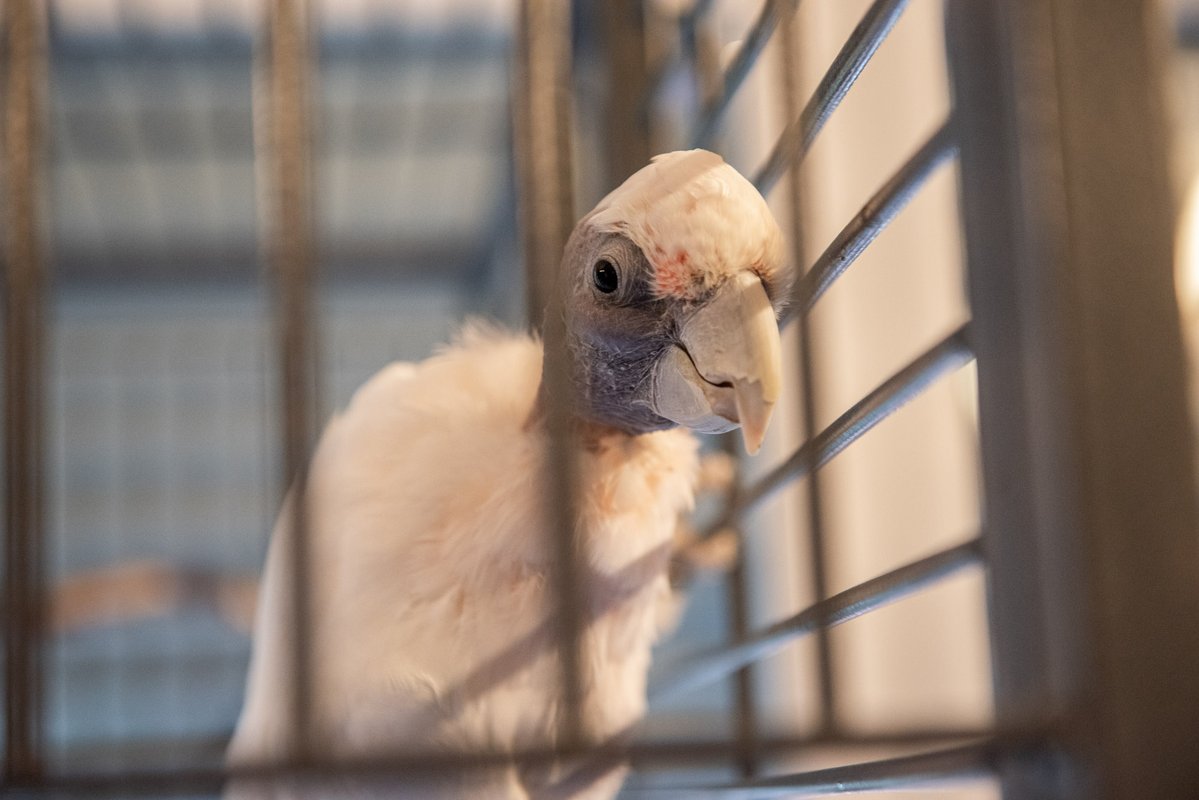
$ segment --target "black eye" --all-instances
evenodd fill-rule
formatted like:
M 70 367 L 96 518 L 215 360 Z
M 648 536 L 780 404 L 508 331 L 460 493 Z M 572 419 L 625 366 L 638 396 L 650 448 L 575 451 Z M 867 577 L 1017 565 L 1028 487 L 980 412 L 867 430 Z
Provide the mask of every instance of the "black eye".
M 614 265 L 606 259 L 602 259 L 596 262 L 594 269 L 593 278 L 594 284 L 599 291 L 608 294 L 613 293 L 618 288 L 619 282 L 619 278 L 618 273 Z

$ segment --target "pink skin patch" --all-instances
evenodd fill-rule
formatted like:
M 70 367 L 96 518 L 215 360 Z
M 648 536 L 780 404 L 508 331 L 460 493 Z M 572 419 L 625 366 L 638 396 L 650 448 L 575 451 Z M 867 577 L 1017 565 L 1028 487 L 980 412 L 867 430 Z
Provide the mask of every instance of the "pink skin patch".
M 694 289 L 695 275 L 689 264 L 690 260 L 687 252 L 679 249 L 673 256 L 667 257 L 664 251 L 655 249 L 656 260 L 655 271 L 655 292 L 662 297 L 688 298 Z

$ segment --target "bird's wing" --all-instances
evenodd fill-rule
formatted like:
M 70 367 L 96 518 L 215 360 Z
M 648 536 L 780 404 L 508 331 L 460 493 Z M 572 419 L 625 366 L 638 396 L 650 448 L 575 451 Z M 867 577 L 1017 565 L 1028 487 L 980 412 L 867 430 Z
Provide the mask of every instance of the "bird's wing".
M 306 588 L 311 612 L 316 713 L 348 728 L 343 739 L 377 741 L 373 736 L 351 736 L 358 728 L 374 728 L 380 709 L 403 739 L 403 721 L 438 697 L 442 687 L 430 677 L 461 672 L 463 658 L 487 636 L 503 639 L 512 630 L 489 630 L 455 592 L 465 571 L 486 574 L 515 537 L 487 535 L 493 530 L 530 527 L 526 485 L 539 449 L 531 440 L 527 424 L 540 376 L 540 345 L 529 338 L 477 327 L 468 330 L 456 345 L 419 364 L 394 364 L 368 381 L 322 435 L 309 472 L 307 514 L 309 565 Z M 294 611 L 290 603 L 294 501 L 288 498 L 274 532 L 260 594 L 253 655 L 244 710 L 229 754 L 234 761 L 279 757 L 292 732 L 289 710 Z

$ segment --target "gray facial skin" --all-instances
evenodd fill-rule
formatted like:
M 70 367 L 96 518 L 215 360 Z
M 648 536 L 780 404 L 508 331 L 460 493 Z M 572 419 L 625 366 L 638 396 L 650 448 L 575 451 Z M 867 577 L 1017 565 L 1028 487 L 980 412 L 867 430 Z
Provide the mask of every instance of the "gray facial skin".
M 681 318 L 687 315 L 694 304 L 654 298 L 651 287 L 652 269 L 641 249 L 620 234 L 598 233 L 580 225 L 570 239 L 565 251 L 562 269 L 565 325 L 579 414 L 588 420 L 634 434 L 674 427 L 675 423 L 657 414 L 652 406 L 652 375 L 655 364 L 665 351 L 677 342 Z M 617 270 L 618 288 L 608 295 L 595 286 L 595 265 L 605 259 Z
M 782 381 L 777 325 L 767 286 L 748 268 L 735 273 L 696 299 L 656 298 L 652 288 L 653 269 L 640 249 L 623 234 L 595 232 L 584 220 L 575 230 L 565 250 L 561 274 L 561 315 L 559 327 L 547 324 L 547 336 L 562 335 L 569 356 L 576 417 L 635 435 L 681 424 L 699 432 L 723 432 L 741 425 L 748 451 L 757 452 Z M 616 281 L 596 281 L 597 264 L 616 274 Z

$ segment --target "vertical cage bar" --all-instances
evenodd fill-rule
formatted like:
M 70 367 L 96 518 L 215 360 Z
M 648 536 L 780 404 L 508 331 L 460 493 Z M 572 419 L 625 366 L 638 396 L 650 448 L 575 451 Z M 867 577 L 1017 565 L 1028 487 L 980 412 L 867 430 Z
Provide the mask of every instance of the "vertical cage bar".
M 712 104 L 727 103 L 739 84 L 744 80 L 777 24 L 777 17 L 782 14 L 781 4 L 770 0 L 753 28 L 762 41 L 745 45 L 739 55 L 740 74 L 731 85 L 725 82 L 726 74 L 722 74 L 715 42 L 705 27 L 710 4 L 700 2 L 681 20 L 680 33 L 685 58 L 689 60 L 696 94 L 700 101 L 701 115 L 714 108 Z M 760 766 L 758 752 L 758 715 L 755 703 L 755 670 L 753 664 L 745 664 L 731 675 L 734 711 L 734 734 L 736 742 L 736 766 L 742 776 L 748 778 L 757 774 Z M 741 642 L 751 634 L 748 569 L 743 548 L 739 548 L 736 559 L 724 583 L 730 631 L 733 641 Z M 723 113 L 723 109 L 713 111 L 713 120 L 699 119 L 699 127 L 710 126 L 703 136 L 706 144 L 720 150 L 715 116 Z M 727 454 L 735 458 L 738 453 L 735 436 L 725 435 L 720 443 Z M 730 505 L 735 502 L 739 481 L 734 480 L 734 488 L 727 501 Z M 728 93 L 722 102 L 718 99 L 723 91 Z
M 807 482 L 808 570 L 816 603 L 824 600 L 828 595 L 824 525 L 820 473 L 819 469 L 810 469 Z M 815 408 L 817 400 L 812 337 L 807 308 L 799 307 L 797 311 L 801 392 L 801 437 L 806 441 L 818 432 Z M 782 26 L 780 41 L 782 103 L 786 118 L 793 119 L 800 114 L 800 62 L 796 38 L 800 34 L 798 18 L 792 17 L 790 21 Z M 819 731 L 828 734 L 835 730 L 835 703 L 832 660 L 827 619 L 819 619 L 816 632 L 817 682 L 819 702 L 817 723 Z M 789 196 L 789 220 L 793 259 L 796 266 L 805 263 L 804 222 L 804 194 L 800 167 L 797 161 L 787 169 L 787 188 Z
M 603 16 L 604 54 L 607 61 L 609 86 L 605 99 L 605 107 L 607 179 L 606 188 L 613 188 L 648 162 L 651 155 L 649 135 L 649 109 L 639 99 L 647 94 L 649 83 L 644 12 L 642 0 L 613 0 L 596 11 Z
M 257 97 L 264 105 L 255 118 L 261 126 L 257 140 L 263 189 L 267 260 L 274 280 L 284 482 L 291 487 L 290 613 L 293 617 L 290 699 L 294 755 L 300 761 L 311 755 L 311 705 L 312 671 L 309 563 L 309 516 L 305 493 L 309 458 L 315 430 L 316 370 L 313 294 L 315 263 L 311 153 L 311 113 L 310 104 L 311 36 L 308 4 L 303 0 L 269 0 L 259 65 L 262 90 Z
M 1020 725 L 1036 719 L 1041 709 L 1055 718 L 1066 715 L 1061 691 L 1053 690 L 1053 662 L 1047 626 L 1048 598 L 1036 566 L 1046 557 L 1037 530 L 1038 514 L 1026 483 L 1036 450 L 1030 412 L 1023 401 L 1039 382 L 1022 363 L 1038 331 L 1021 326 L 1021 307 L 1028 303 L 1011 267 L 1029 256 L 1019 217 L 1022 204 L 1045 201 L 1044 197 L 1021 197 L 1019 138 L 1033 136 L 1025 149 L 1039 148 L 1045 161 L 1055 133 L 1051 121 L 1027 122 L 1022 132 L 1016 115 L 1017 97 L 1051 107 L 1058 101 L 1050 83 L 1032 84 L 1012 71 L 1017 56 L 1001 11 L 996 3 L 949 2 L 946 7 L 946 29 L 961 154 L 961 200 L 966 247 L 968 288 L 977 335 L 974 344 L 978 366 L 980 433 L 984 490 L 984 540 L 988 565 L 987 588 L 996 717 L 999 725 Z M 1037 800 L 1067 797 L 1064 774 L 1007 763 L 999 765 L 1004 797 Z M 1060 243 L 1057 218 L 1047 216 L 1043 229 Z M 1038 401 L 1045 407 L 1056 395 L 1042 384 Z M 1051 53 L 1040 52 L 1034 62 L 1052 67 Z M 1045 44 L 1039 34 L 1024 45 Z M 1027 213 L 1049 213 L 1034 204 Z M 1058 455 L 1046 446 L 1042 459 Z
M 957 119 L 961 132 L 962 200 L 979 383 L 991 627 L 997 713 L 1001 726 L 1057 718 L 1065 758 L 1035 767 L 1001 764 L 1005 797 L 1152 800 L 1199 796 L 1199 762 L 1194 758 L 1195 709 L 1199 707 L 1199 522 L 1194 493 L 1193 437 L 1186 406 L 1185 370 L 1173 282 L 1173 223 L 1152 3 L 1133 0 L 950 0 L 947 22 Z
M 579 591 L 586 561 L 575 525 L 576 464 L 572 421 L 570 364 L 565 345 L 565 327 L 557 284 L 562 253 L 574 221 L 570 126 L 571 52 L 569 4 L 553 0 L 522 0 L 520 6 L 513 111 L 514 140 L 526 264 L 528 315 L 534 327 L 541 321 L 545 353 L 539 406 L 548 437 L 544 464 L 540 476 L 545 492 L 546 547 L 554 562 L 551 585 L 556 603 L 553 616 L 560 664 L 561 714 L 561 744 L 580 744 L 586 733 L 580 676 L 583 612 Z
M 679 63 L 697 69 L 696 43 L 699 31 L 712 9 L 714 0 L 696 0 L 682 13 L 674 14 L 668 9 L 641 2 L 644 14 L 649 22 L 650 33 L 646 41 L 648 47 L 647 58 L 649 64 L 645 88 L 638 102 L 647 115 L 651 113 Z M 717 94 L 721 77 L 718 64 L 714 76 L 715 84 L 699 98 L 700 109 Z M 673 50 L 664 32 L 676 33 L 679 39 L 677 51 Z M 655 19 L 661 23 L 671 23 L 654 26 Z M 653 147 L 654 152 L 659 152 L 661 148 Z
M 572 151 L 570 128 L 570 21 L 569 4 L 547 0 L 522 0 L 520 7 L 513 102 L 514 142 L 526 267 L 527 314 L 531 327 L 540 327 L 549 302 L 553 298 L 561 255 L 574 223 Z
M 4 140 L 3 144 L 5 299 L 5 522 L 5 750 L 4 781 L 34 781 L 41 770 L 40 746 L 42 684 L 40 650 L 44 619 L 43 574 L 43 521 L 44 281 L 39 210 L 40 195 L 39 176 L 43 155 L 41 91 L 46 65 L 46 47 L 41 5 L 31 0 L 10 0 L 4 4 L 3 89 Z
M 696 77 L 697 106 L 704 108 L 722 89 L 722 75 L 720 63 L 720 46 L 711 29 L 712 23 L 707 13 L 712 5 L 711 0 L 701 0 L 680 20 L 679 33 L 684 57 L 691 65 Z
M 757 774 L 759 768 L 757 752 L 757 716 L 754 701 L 754 681 L 753 664 L 748 664 L 737 669 L 733 675 L 734 704 L 735 710 L 736 763 L 741 776 L 748 778 Z M 728 578 L 728 598 L 733 640 L 740 643 L 752 634 L 749 622 L 748 569 L 743 550 L 740 550 Z
M 704 98 L 705 102 L 691 136 L 691 147 L 709 148 L 725 115 L 731 105 L 733 97 L 748 76 L 778 25 L 784 19 L 795 12 L 799 0 L 766 0 L 757 19 L 746 35 L 727 69 L 713 81 L 716 91 L 709 97 Z

